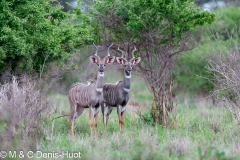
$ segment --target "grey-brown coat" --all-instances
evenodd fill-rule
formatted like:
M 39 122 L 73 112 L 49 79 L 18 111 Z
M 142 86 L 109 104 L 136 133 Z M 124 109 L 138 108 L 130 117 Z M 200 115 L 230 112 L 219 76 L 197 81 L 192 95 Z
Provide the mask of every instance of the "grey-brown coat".
M 98 73 L 97 80 L 94 82 L 88 85 L 80 83 L 77 84 L 72 87 L 69 92 L 68 96 L 70 107 L 70 134 L 71 138 L 74 138 L 74 120 L 78 117 L 83 113 L 84 108 L 89 108 L 90 124 L 90 132 L 91 136 L 92 134 L 93 127 L 95 131 L 95 136 L 97 133 L 97 125 L 98 113 L 100 109 L 100 106 L 103 101 L 102 91 L 103 89 L 104 73 L 105 65 L 112 64 L 115 58 L 114 56 L 110 56 L 109 51 L 109 50 L 112 45 L 108 48 L 108 55 L 102 59 L 97 55 L 97 49 L 95 54 L 94 56 L 90 56 L 90 61 L 93 63 L 98 65 Z

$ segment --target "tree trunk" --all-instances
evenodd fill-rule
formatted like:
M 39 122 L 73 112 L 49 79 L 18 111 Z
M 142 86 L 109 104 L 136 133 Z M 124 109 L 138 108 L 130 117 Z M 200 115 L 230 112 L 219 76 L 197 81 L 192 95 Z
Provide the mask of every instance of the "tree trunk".
M 168 112 L 171 112 L 173 109 L 173 105 L 172 92 L 172 87 L 173 83 L 172 82 L 172 78 L 171 78 L 169 86 L 169 96 L 168 94 L 169 98 L 169 105 Z
M 161 117 L 161 122 L 162 126 L 166 126 L 166 114 L 165 99 L 164 91 L 163 87 L 161 87 L 159 95 L 159 99 L 160 105 L 159 103 L 160 114 L 162 115 L 158 115 Z
M 153 115 L 154 121 L 155 123 L 159 123 L 158 116 L 157 108 L 156 103 L 156 101 L 155 90 L 153 86 L 150 88 L 152 89 L 153 103 Z

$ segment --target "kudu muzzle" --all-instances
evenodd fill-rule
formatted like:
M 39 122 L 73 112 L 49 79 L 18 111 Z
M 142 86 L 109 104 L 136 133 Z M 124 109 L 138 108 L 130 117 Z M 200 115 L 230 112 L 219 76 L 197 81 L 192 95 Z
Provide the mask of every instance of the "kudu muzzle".
M 99 66 L 99 72 L 103 73 L 104 71 L 104 66 L 105 65 L 101 64 Z
M 130 74 L 132 70 L 132 66 L 130 65 L 126 65 L 125 71 L 129 74 Z

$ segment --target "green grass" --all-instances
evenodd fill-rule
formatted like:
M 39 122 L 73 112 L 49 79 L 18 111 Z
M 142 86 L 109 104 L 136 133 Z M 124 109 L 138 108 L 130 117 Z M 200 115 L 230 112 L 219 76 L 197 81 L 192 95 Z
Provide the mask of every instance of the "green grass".
M 101 113 L 99 114 L 98 127 L 98 137 L 90 137 L 89 134 L 90 130 L 89 125 L 88 109 L 85 109 L 84 113 L 75 121 L 75 138 L 72 142 L 69 138 L 69 118 L 61 118 L 54 120 L 54 122 L 49 121 L 45 125 L 45 130 L 46 138 L 38 140 L 37 150 L 48 152 L 59 152 L 63 151 L 76 152 L 80 151 L 82 159 L 168 159 L 240 159 L 240 129 L 232 115 L 222 107 L 217 106 L 213 106 L 205 101 L 198 102 L 196 101 L 191 101 L 187 99 L 177 106 L 177 114 L 172 119 L 168 128 L 164 128 L 158 125 L 153 126 L 146 123 L 132 112 L 130 108 L 127 109 L 125 120 L 125 126 L 123 134 L 118 132 L 118 120 L 115 108 L 111 114 L 107 131 L 104 130 Z M 69 108 L 67 99 L 65 95 L 51 95 L 50 98 L 55 101 L 58 108 L 58 110 L 55 116 L 68 112 Z

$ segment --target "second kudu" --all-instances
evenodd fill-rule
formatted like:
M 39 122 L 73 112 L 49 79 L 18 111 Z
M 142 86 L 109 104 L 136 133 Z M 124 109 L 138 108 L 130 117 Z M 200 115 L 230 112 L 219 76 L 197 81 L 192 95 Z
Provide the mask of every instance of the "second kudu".
M 70 137 L 74 139 L 74 120 L 78 117 L 83 113 L 84 108 L 89 108 L 90 124 L 90 135 L 94 134 L 93 133 L 93 127 L 95 131 L 95 135 L 97 135 L 97 125 L 98 113 L 100 109 L 100 106 L 103 100 L 102 92 L 103 90 L 104 72 L 105 66 L 114 62 L 115 58 L 114 56 L 110 56 L 110 48 L 112 45 L 108 47 L 108 55 L 106 56 L 102 59 L 97 55 L 98 51 L 98 48 L 94 45 L 96 47 L 96 51 L 94 56 L 90 56 L 90 61 L 98 66 L 98 71 L 97 80 L 94 82 L 88 85 L 80 83 L 75 84 L 70 90 L 68 96 L 69 101 L 70 105 Z
M 103 120 L 105 129 L 107 128 L 107 124 L 109 117 L 112 111 L 112 107 L 117 107 L 117 111 L 119 120 L 119 130 L 122 131 L 124 123 L 124 113 L 126 109 L 126 105 L 127 105 L 129 99 L 129 95 L 131 80 L 131 75 L 132 67 L 136 65 L 141 61 L 141 57 L 135 58 L 134 55 L 135 50 L 136 52 L 136 47 L 132 52 L 132 57 L 129 61 L 125 58 L 124 57 L 124 51 L 123 51 L 118 48 L 118 50 L 122 52 L 122 56 L 120 57 L 116 57 L 117 63 L 124 66 L 124 77 L 123 81 L 118 82 L 115 84 L 105 84 L 103 87 L 103 96 L 104 100 L 102 106 L 101 105 L 103 116 Z M 107 112 L 107 108 L 108 106 L 108 110 Z

